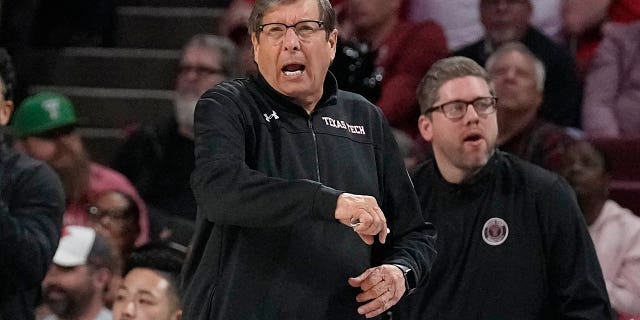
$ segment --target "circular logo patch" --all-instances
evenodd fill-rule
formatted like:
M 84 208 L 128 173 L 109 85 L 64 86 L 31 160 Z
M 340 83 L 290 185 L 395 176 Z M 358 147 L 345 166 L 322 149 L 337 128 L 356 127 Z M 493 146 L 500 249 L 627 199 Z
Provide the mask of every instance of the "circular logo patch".
M 494 217 L 486 221 L 483 227 L 482 232 L 482 236 L 484 241 L 488 244 L 492 246 L 496 246 L 501 244 L 507 239 L 509 231 L 507 223 L 501 218 Z

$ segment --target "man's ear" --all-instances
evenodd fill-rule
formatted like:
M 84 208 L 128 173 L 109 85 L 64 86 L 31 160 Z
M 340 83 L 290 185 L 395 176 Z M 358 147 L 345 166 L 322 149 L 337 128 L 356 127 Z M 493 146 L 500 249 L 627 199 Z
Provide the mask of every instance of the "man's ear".
M 433 136 L 432 129 L 432 119 L 430 119 L 427 115 L 423 114 L 419 116 L 418 122 L 418 126 L 420 133 L 424 140 L 431 142 Z
M 338 31 L 339 30 L 335 29 L 328 35 L 328 37 L 327 41 L 330 46 L 330 53 L 329 51 L 330 57 L 330 61 L 333 61 L 335 58 L 337 47 L 338 35 Z
M 257 36 L 255 32 L 252 32 L 251 35 L 251 40 L 253 48 L 253 58 L 255 63 L 257 64 L 257 59 L 259 51 L 259 42 Z
M 102 267 L 95 271 L 93 279 L 94 279 L 95 285 L 101 288 L 106 289 L 108 286 L 110 282 L 113 275 L 111 271 L 109 269 Z
M 13 101 L 9 100 L 5 101 L 4 100 L 4 105 L 0 106 L 0 125 L 7 125 L 13 111 L 14 107 Z
M 182 310 L 178 310 L 172 315 L 171 319 L 174 320 L 182 320 L 182 312 L 183 314 Z

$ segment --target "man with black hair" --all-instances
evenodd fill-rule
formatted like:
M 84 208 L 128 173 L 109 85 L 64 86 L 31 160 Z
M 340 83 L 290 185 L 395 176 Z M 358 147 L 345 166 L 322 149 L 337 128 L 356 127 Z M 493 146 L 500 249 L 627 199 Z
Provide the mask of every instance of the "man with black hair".
M 181 300 L 178 290 L 178 279 L 185 256 L 184 252 L 174 249 L 163 243 L 156 242 L 148 244 L 137 249 L 130 256 L 125 267 L 124 278 L 117 292 L 116 299 L 113 307 L 115 320 L 140 319 L 178 320 L 182 318 Z
M 64 208 L 64 197 L 61 183 L 54 171 L 45 164 L 18 153 L 11 149 L 4 141 L 2 130 L 9 120 L 14 106 L 13 102 L 14 72 L 10 57 L 5 50 L 0 48 L 0 251 L 3 257 L 0 261 L 0 320 L 11 319 L 33 319 L 35 306 L 40 286 L 56 248 L 60 234 L 62 215 Z

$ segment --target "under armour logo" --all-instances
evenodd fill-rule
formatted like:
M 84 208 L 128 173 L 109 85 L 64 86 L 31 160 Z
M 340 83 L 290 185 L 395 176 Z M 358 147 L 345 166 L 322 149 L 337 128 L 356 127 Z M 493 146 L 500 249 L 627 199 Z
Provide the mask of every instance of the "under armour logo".
M 276 112 L 275 109 L 272 113 L 272 114 L 269 115 L 265 113 L 262 115 L 264 116 L 266 121 L 269 122 L 270 122 L 271 119 L 279 119 L 279 117 Z

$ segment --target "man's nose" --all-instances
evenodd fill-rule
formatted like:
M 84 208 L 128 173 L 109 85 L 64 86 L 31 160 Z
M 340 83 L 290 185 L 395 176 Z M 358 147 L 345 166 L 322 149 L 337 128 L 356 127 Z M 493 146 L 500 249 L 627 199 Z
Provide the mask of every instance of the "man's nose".
M 467 105 L 466 112 L 464 116 L 465 122 L 477 122 L 479 119 L 480 118 L 474 107 L 472 103 L 468 103 Z
M 135 317 L 136 313 L 136 305 L 134 301 L 132 300 L 130 300 L 125 302 L 125 306 L 123 309 L 122 314 L 131 317 L 132 319 Z
M 299 50 L 300 48 L 300 40 L 294 28 L 287 28 L 283 37 L 284 50 Z

